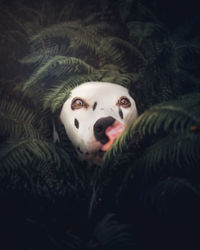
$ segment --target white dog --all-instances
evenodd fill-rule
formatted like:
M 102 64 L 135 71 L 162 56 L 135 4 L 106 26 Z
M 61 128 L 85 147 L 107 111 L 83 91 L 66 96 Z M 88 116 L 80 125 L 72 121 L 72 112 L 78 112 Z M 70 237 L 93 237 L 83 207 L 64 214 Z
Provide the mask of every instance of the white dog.
M 64 126 L 67 134 L 69 138 L 72 142 L 82 159 L 86 159 L 90 162 L 100 165 L 100 163 L 104 153 L 109 149 L 113 142 L 122 132 L 128 124 L 138 116 L 136 105 L 134 99 L 129 94 L 128 89 L 117 84 L 102 82 L 88 82 L 80 85 L 72 90 L 70 96 L 63 106 L 60 115 L 60 119 Z

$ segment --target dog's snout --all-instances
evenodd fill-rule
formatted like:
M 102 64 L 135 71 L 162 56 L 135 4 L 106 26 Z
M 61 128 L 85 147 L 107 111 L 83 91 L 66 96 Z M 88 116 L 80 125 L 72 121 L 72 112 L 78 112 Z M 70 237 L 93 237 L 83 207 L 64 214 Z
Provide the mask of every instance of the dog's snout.
M 97 141 L 101 142 L 102 144 L 106 144 L 108 141 L 109 140 L 105 133 L 106 129 L 114 123 L 115 119 L 113 117 L 109 116 L 110 117 L 100 118 L 99 121 L 98 119 L 94 125 L 94 135 Z

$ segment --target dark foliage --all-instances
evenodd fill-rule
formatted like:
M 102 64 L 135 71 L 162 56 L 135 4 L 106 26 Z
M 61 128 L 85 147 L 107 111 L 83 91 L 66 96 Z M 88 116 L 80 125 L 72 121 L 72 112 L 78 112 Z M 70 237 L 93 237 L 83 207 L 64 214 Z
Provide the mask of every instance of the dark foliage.
M 87 249 L 91 250 L 168 249 L 199 249 L 199 225 L 200 193 L 199 187 L 200 135 L 200 76 L 199 72 L 200 58 L 200 50 L 199 17 L 192 18 L 184 23 L 179 20 L 178 26 L 167 22 L 168 15 L 162 17 L 158 10 L 159 2 L 155 0 L 155 5 L 145 1 L 89 1 L 85 5 L 82 0 L 69 1 L 51 1 L 37 2 L 19 1 L 12 4 L 4 3 L 0 11 L 0 140 L 0 195 L 1 199 L 0 218 L 1 249 Z M 60 109 L 74 87 L 84 82 L 94 81 L 115 82 L 128 88 L 136 101 L 140 117 L 126 129 L 105 156 L 103 167 L 88 166 L 86 162 L 80 162 L 58 119 Z M 55 126 L 59 135 L 59 140 L 53 143 L 53 133 Z

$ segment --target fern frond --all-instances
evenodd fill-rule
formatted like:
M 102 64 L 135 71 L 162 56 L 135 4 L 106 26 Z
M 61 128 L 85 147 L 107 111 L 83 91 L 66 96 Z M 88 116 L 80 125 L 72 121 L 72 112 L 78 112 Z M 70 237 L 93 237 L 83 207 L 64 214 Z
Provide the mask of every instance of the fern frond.
M 23 41 L 26 41 L 24 42 L 28 41 L 27 36 L 27 35 L 20 31 L 16 30 L 9 30 L 8 32 L 7 30 L 7 35 L 8 37 L 12 37 L 13 41 L 18 42 L 20 38 L 22 38 L 21 40 L 21 42 L 23 38 Z
M 200 125 L 199 109 L 200 105 L 200 93 L 195 93 L 193 94 L 186 95 L 177 100 L 159 104 L 151 108 L 142 114 L 135 122 L 131 130 L 126 132 L 133 135 L 134 131 L 138 131 L 141 135 L 150 134 L 156 134 L 161 128 L 164 131 L 168 131 L 169 129 L 175 132 L 178 130 L 185 130 L 186 128 L 190 129 L 191 126 L 195 126 L 199 127 Z
M 49 158 L 44 161 L 32 155 L 31 161 L 27 161 L 28 165 L 23 165 L 22 160 L 16 159 L 17 162 L 15 166 L 9 166 L 6 162 L 5 166 L 0 164 L 0 170 L 1 174 L 0 177 L 1 191 L 10 190 L 24 190 L 35 197 L 40 197 L 52 200 L 56 197 L 64 197 L 68 196 L 77 195 L 77 191 L 80 187 L 78 181 L 77 176 L 75 176 L 73 170 L 74 166 L 72 165 L 71 161 L 66 162 L 61 159 L 61 163 L 59 165 L 54 161 L 51 162 Z M 67 153 L 64 155 L 68 157 Z
M 59 193 L 63 194 L 67 192 L 75 192 L 77 189 L 77 174 L 71 161 L 69 154 L 62 148 L 50 142 L 46 141 L 42 139 L 26 137 L 27 138 L 19 137 L 13 137 L 8 139 L 4 142 L 0 144 L 0 162 L 1 181 L 7 179 L 8 181 L 7 186 L 12 185 L 12 182 L 15 181 L 15 175 L 17 175 L 20 182 L 20 176 L 23 175 L 27 178 L 22 180 L 27 182 L 30 187 L 32 192 L 39 194 L 44 193 L 45 197 L 50 190 L 52 194 L 53 193 Z M 59 175 L 62 173 L 62 179 Z
M 22 100 L 21 101 L 16 98 L 14 98 L 10 96 L 6 97 L 1 97 L 0 104 L 0 120 L 1 118 L 0 127 L 0 134 L 4 136 L 8 134 L 14 136 L 28 136 L 38 138 L 48 138 L 51 136 L 50 133 L 51 129 L 48 123 L 48 120 L 45 114 L 46 113 L 39 112 L 39 110 L 38 109 L 35 113 L 35 108 L 24 104 Z
M 158 138 L 169 133 L 183 133 L 187 134 L 193 131 L 193 130 L 198 131 L 200 124 L 200 93 L 195 93 L 180 97 L 178 100 L 162 103 L 152 107 L 139 116 L 133 123 L 129 125 L 119 138 L 114 142 L 110 150 L 105 154 L 104 158 L 105 162 L 110 160 L 117 156 L 115 155 L 127 148 L 130 142 L 134 143 L 134 141 L 138 136 L 142 138 L 146 136 L 157 136 Z M 155 152 L 155 157 L 157 155 Z
M 199 163 L 200 159 L 199 150 L 200 152 L 200 142 L 199 144 L 200 137 L 199 133 L 191 132 L 181 133 L 170 133 L 164 137 L 158 138 L 146 137 L 147 144 L 143 143 L 138 147 L 134 143 L 134 138 L 132 138 L 132 145 L 127 146 L 122 149 L 121 154 L 115 152 L 115 156 L 110 153 L 109 156 L 111 158 L 105 158 L 105 164 L 100 176 L 100 180 L 104 180 L 108 171 L 108 166 L 110 169 L 110 171 L 115 168 L 120 169 L 121 166 L 123 172 L 121 176 L 124 176 L 123 185 L 127 186 L 127 183 L 132 182 L 135 176 L 143 182 L 146 183 L 151 183 L 152 180 L 159 180 L 164 177 L 169 176 L 197 179 L 200 173 Z M 124 153 L 126 156 L 125 158 Z
M 52 25 L 52 26 L 43 30 L 38 34 L 32 37 L 31 40 L 31 49 L 32 51 L 36 51 L 40 48 L 47 48 L 51 46 L 54 40 L 58 39 L 62 40 L 69 45 L 70 45 L 67 50 L 67 51 L 72 50 L 77 51 L 77 49 L 81 47 L 88 48 L 93 52 L 96 51 L 97 45 L 98 47 L 100 37 L 95 36 L 88 32 L 87 28 L 80 23 L 82 22 L 77 21 L 73 21 L 71 22 L 67 22 L 56 25 Z
M 123 135 L 123 137 L 130 136 L 137 132 L 144 136 L 145 135 L 156 134 L 161 130 L 166 132 L 169 130 L 176 132 L 180 130 L 185 131 L 186 129 L 190 130 L 191 126 L 195 126 L 199 127 L 200 123 L 199 114 L 200 96 L 199 92 L 194 94 L 186 95 L 178 100 L 173 101 L 159 104 L 149 109 L 136 119 L 136 121 L 127 129 Z M 123 140 L 122 138 L 119 140 Z
M 106 64 L 98 70 L 97 73 L 99 76 L 99 81 L 108 82 L 112 82 L 123 86 L 127 88 L 129 88 L 131 84 L 135 82 L 139 79 L 140 75 L 139 73 L 129 73 L 124 70 L 119 66 L 114 64 Z
M 123 86 L 127 88 L 129 88 L 131 85 L 132 84 L 138 80 L 139 76 L 139 74 L 135 73 L 128 73 L 120 74 L 116 74 L 116 72 L 109 71 L 107 75 L 102 78 L 101 81 L 108 82 L 110 82 L 118 84 Z
M 167 47 L 167 51 L 166 49 L 167 55 L 166 53 L 166 58 L 168 61 L 168 68 L 171 70 L 176 72 L 182 69 L 187 63 L 185 61 L 187 57 L 192 58 L 190 57 L 195 55 L 195 54 L 199 55 L 200 51 L 200 48 L 199 41 L 178 41 L 171 39 L 168 42 Z M 193 61 L 190 58 L 191 62 Z
M 58 167 L 60 163 L 60 158 L 57 153 L 53 144 L 43 140 L 36 138 L 19 138 L 15 137 L 11 138 L 10 138 L 5 142 L 0 145 L 0 154 L 1 168 L 5 168 L 5 172 L 6 171 L 10 168 L 11 169 L 16 169 L 25 167 L 24 170 L 29 167 L 27 165 L 31 166 L 31 162 L 32 162 L 34 157 L 42 161 L 47 161 L 51 163 L 55 163 Z
M 52 74 L 58 74 L 55 69 L 57 67 L 63 67 L 62 74 L 61 73 L 59 69 L 59 77 L 64 74 L 78 72 L 80 72 L 85 73 L 83 72 L 89 73 L 94 71 L 94 68 L 86 63 L 80 59 L 74 57 L 56 56 L 52 58 L 47 62 L 47 63 L 39 68 L 36 73 L 33 74 L 28 81 L 24 83 L 23 91 L 24 91 L 32 86 L 36 83 L 40 82 L 46 77 Z
M 177 44 L 176 49 L 178 50 L 182 50 L 187 52 L 188 51 L 190 53 L 200 53 L 200 46 L 199 41 L 188 41 L 190 42 L 186 42 L 181 44 Z
M 19 60 L 20 63 L 23 64 L 36 64 L 36 66 L 39 66 L 43 61 L 44 63 L 52 57 L 60 54 L 60 51 L 58 51 L 58 46 L 56 46 L 54 47 L 52 49 L 52 47 L 44 49 L 39 49 L 39 50 L 32 53 L 26 56 Z
M 99 249 L 97 248 L 102 245 L 103 249 L 114 249 L 118 250 L 127 249 L 132 249 L 135 245 L 133 238 L 132 232 L 130 230 L 129 226 L 125 225 L 121 225 L 114 219 L 114 215 L 112 214 L 108 214 L 108 215 L 104 217 L 96 227 L 93 235 L 94 239 L 91 240 L 88 245 L 88 249 Z
M 195 176 L 196 174 L 195 168 L 198 171 L 200 156 L 199 154 L 200 150 L 200 144 L 199 142 L 200 136 L 192 133 L 180 134 L 175 134 L 171 133 L 166 137 L 159 140 L 154 144 L 146 149 L 141 157 L 133 162 L 133 168 L 141 168 L 141 171 L 147 176 L 159 176 L 159 174 L 166 173 L 172 175 L 175 173 L 191 175 L 194 170 Z
M 159 33 L 162 28 L 160 24 L 151 22 L 150 22 L 132 21 L 127 24 L 129 31 L 130 37 L 132 41 L 137 42 L 138 45 L 140 46 L 143 41 L 147 39 L 151 39 L 150 38 L 155 35 L 153 34 Z
M 66 3 L 60 12 L 57 18 L 57 23 L 64 21 L 71 21 L 73 17 L 74 13 L 74 11 L 78 10 L 77 9 L 77 5 L 76 1 L 68 1 L 67 4 Z
M 135 1 L 125 1 L 120 0 L 119 3 L 119 10 L 121 18 L 125 23 L 131 19 L 131 20 L 148 21 L 157 21 L 157 19 L 155 15 L 152 10 L 145 5 L 141 0 Z
M 110 36 L 119 36 L 119 28 L 118 26 L 114 26 L 109 23 L 104 21 L 105 22 L 100 22 L 93 24 L 88 24 L 87 26 L 87 30 L 91 33 L 97 36 L 105 36 L 103 37 Z
M 104 64 L 114 64 L 118 65 L 123 69 L 128 69 L 128 65 L 127 63 L 130 59 L 130 58 L 139 64 L 139 66 L 143 65 L 146 61 L 142 53 L 135 47 L 128 42 L 119 38 L 115 37 L 107 37 L 101 41 L 100 50 L 104 51 L 104 58 L 101 60 L 105 61 Z
M 111 29 L 110 25 L 104 24 L 94 25 L 90 25 L 86 26 L 82 25 L 78 22 L 69 22 L 53 26 L 49 27 L 51 28 L 46 29 L 35 36 L 31 39 L 32 49 L 31 49 L 33 54 L 39 50 L 43 52 L 44 55 L 49 54 L 45 52 L 45 50 L 51 48 L 53 49 L 56 45 L 61 44 L 65 44 L 65 50 L 63 54 L 69 56 L 79 55 L 82 59 L 87 61 L 86 56 L 94 57 L 102 63 L 105 64 L 114 64 L 118 65 L 122 68 L 126 69 L 128 64 L 134 62 L 136 66 L 140 66 L 145 63 L 145 59 L 141 52 L 135 47 L 128 42 L 116 36 L 105 36 L 104 29 Z M 86 54 L 82 55 L 84 50 Z
M 93 72 L 95 73 L 87 74 L 75 74 L 67 78 L 69 79 L 65 80 L 58 85 L 60 86 L 57 86 L 51 89 L 50 90 L 45 96 L 44 99 L 44 109 L 47 109 L 49 106 L 51 110 L 53 112 L 54 112 L 62 106 L 69 96 L 72 89 L 77 86 L 85 82 L 92 81 L 96 81 L 100 80 L 101 74 L 98 73 L 98 71 Z
M 128 87 L 137 80 L 139 76 L 138 74 L 126 73 L 121 73 L 113 66 L 115 65 L 104 65 L 106 66 L 98 70 L 96 70 L 92 73 L 88 74 L 75 74 L 71 76 L 69 76 L 67 80 L 63 80 L 65 81 L 59 83 L 59 85 L 55 87 L 50 89 L 44 98 L 44 107 L 45 111 L 49 106 L 50 108 L 53 113 L 54 112 L 62 106 L 69 96 L 72 89 L 81 84 L 85 82 L 94 81 L 111 82 L 122 85 L 123 86 Z

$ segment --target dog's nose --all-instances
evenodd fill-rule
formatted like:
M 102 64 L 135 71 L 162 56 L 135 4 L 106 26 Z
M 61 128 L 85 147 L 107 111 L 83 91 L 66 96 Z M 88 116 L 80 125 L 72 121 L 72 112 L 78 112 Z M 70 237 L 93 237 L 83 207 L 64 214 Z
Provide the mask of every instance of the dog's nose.
M 106 144 L 109 140 L 105 133 L 106 129 L 114 123 L 115 119 L 113 117 L 109 116 L 110 117 L 100 118 L 99 121 L 98 119 L 94 125 L 94 135 L 97 141 L 101 142 L 102 144 Z

